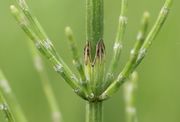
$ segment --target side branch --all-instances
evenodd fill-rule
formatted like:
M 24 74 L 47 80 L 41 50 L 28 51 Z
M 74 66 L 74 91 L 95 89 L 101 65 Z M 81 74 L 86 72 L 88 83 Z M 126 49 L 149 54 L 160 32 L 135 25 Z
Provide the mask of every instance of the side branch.
M 78 71 L 80 75 L 82 83 L 83 81 L 84 83 L 86 79 L 84 71 L 82 62 L 79 55 L 79 51 L 77 45 L 77 43 L 75 39 L 72 31 L 70 27 L 66 27 L 65 31 L 66 33 L 66 35 L 68 39 L 70 47 L 73 57 L 73 63 Z
M 11 11 L 20 26 L 23 30 L 35 44 L 37 49 L 47 58 L 54 68 L 57 73 L 61 75 L 66 82 L 73 88 L 75 92 L 83 98 L 84 98 L 85 100 L 86 96 L 84 93 L 83 88 L 81 88 L 81 87 L 78 82 L 79 82 L 75 75 L 73 74 L 69 68 L 64 62 L 60 56 L 59 57 L 51 41 L 48 39 L 39 23 L 38 23 L 37 19 L 34 18 L 29 11 L 29 10 L 24 0 L 20 0 L 19 4 L 20 8 L 20 10 L 13 5 L 10 6 Z M 47 40 L 44 40 L 45 39 Z
M 142 47 L 137 60 L 136 67 L 139 65 L 145 56 L 147 52 L 147 51 L 152 44 L 152 42 L 156 37 L 157 35 L 160 31 L 164 24 L 168 16 L 171 6 L 173 2 L 173 0 L 166 0 L 166 1 L 160 12 L 160 13 L 153 27 L 149 33 Z
M 127 18 L 126 16 L 127 12 L 128 0 L 122 0 L 121 11 L 121 13 L 119 19 L 119 23 L 117 31 L 116 40 L 115 38 L 114 48 L 113 48 L 114 50 L 111 63 L 110 64 L 109 71 L 108 71 L 105 84 L 104 83 L 103 87 L 106 88 L 111 84 L 115 77 L 116 76 L 114 76 L 117 69 L 118 69 L 119 59 L 120 61 L 121 52 L 123 47 L 122 43 L 124 39 L 126 27 L 127 25 Z

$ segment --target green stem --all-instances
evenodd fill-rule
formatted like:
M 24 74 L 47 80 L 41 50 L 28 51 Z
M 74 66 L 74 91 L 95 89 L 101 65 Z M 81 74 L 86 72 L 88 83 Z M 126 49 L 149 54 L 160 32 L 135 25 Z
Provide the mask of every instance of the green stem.
M 126 16 L 127 12 L 128 4 L 128 0 L 122 0 L 121 5 L 121 13 L 119 18 L 119 22 L 118 26 L 117 33 L 113 49 L 114 50 L 112 58 L 109 69 L 106 76 L 106 82 L 104 82 L 103 86 L 103 90 L 107 88 L 113 81 L 115 77 L 115 72 L 117 71 L 119 62 L 120 62 L 121 50 L 122 52 L 123 45 L 122 43 L 124 39 L 126 27 L 127 25 L 127 20 L 128 20 Z
M 86 19 L 87 23 L 86 30 L 87 28 L 86 33 L 86 40 L 90 42 L 91 46 L 91 54 L 92 60 L 94 59 L 96 51 L 96 46 L 99 40 L 103 39 L 104 22 L 104 11 L 103 6 L 104 8 L 104 4 L 103 0 L 86 0 L 86 9 L 87 15 Z
M 104 30 L 104 0 L 86 0 L 86 41 L 86 45 L 84 49 L 84 57 L 85 67 L 86 82 L 87 90 L 90 97 L 90 98 L 94 98 L 97 86 L 97 84 L 96 84 L 99 79 L 95 80 L 97 75 L 95 77 L 95 72 L 98 72 L 97 70 L 103 69 L 103 65 L 102 66 L 101 68 L 97 68 L 98 62 L 104 64 L 103 63 L 104 61 L 105 49 L 103 40 Z M 104 73 L 99 73 L 98 76 L 102 74 Z M 100 72 L 102 71 L 98 71 Z
M 78 48 L 77 41 L 75 40 L 73 32 L 70 27 L 66 27 L 65 31 L 66 33 L 66 35 L 68 39 L 70 48 L 72 53 L 73 59 L 73 63 L 78 71 L 80 75 L 81 81 L 82 82 L 84 82 L 86 80 L 85 73 L 83 68 L 84 68 L 79 54 L 79 50 Z
M 86 122 L 102 122 L 102 102 L 87 102 L 86 111 Z

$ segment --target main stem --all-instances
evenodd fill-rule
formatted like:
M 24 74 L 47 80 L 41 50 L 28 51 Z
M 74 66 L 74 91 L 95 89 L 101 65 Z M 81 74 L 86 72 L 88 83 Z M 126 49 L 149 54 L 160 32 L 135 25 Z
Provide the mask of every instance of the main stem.
M 96 52 L 96 47 L 99 41 L 102 40 L 103 40 L 104 26 L 104 3 L 103 1 L 105 0 L 86 0 L 86 35 L 86 42 L 87 40 L 90 44 L 90 48 L 91 64 L 93 60 L 94 60 Z M 86 122 L 102 122 L 102 102 L 89 102 L 91 101 L 87 102 L 86 113 Z M 94 81 L 89 81 L 92 82 Z
M 87 103 L 86 108 L 86 122 L 102 122 L 102 102 L 87 102 L 86 105 Z
M 104 27 L 104 4 L 103 0 L 86 0 L 86 13 L 87 11 L 86 16 L 87 14 L 86 19 L 86 40 L 90 42 L 91 46 L 91 55 L 92 59 L 94 59 L 96 50 L 96 46 L 99 40 L 103 39 Z

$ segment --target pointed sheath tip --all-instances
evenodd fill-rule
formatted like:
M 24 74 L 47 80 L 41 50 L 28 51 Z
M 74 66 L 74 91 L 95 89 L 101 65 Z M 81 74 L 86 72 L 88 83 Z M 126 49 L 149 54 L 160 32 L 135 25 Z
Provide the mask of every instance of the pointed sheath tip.
M 96 46 L 96 58 L 98 58 L 102 64 L 101 60 L 102 61 L 103 61 L 105 56 L 105 46 L 103 40 L 104 39 L 101 39 Z

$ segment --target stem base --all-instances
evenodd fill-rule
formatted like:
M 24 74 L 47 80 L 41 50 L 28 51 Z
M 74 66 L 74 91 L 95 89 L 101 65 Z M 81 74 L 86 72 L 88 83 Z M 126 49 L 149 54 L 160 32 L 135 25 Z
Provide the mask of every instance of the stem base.
M 86 105 L 86 122 L 102 122 L 103 118 L 102 120 L 102 102 L 87 102 Z

